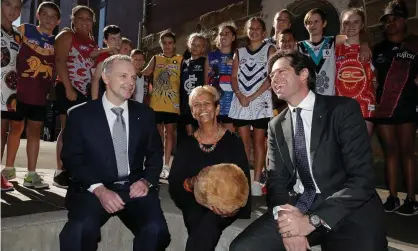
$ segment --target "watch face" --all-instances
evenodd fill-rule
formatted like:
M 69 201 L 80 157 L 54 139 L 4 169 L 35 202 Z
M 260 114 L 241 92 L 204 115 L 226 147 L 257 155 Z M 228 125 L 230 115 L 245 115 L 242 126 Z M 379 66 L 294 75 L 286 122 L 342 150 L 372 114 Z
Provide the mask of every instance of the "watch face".
M 316 227 L 318 227 L 320 224 L 320 220 L 319 216 L 315 215 L 311 215 L 310 218 L 311 224 Z

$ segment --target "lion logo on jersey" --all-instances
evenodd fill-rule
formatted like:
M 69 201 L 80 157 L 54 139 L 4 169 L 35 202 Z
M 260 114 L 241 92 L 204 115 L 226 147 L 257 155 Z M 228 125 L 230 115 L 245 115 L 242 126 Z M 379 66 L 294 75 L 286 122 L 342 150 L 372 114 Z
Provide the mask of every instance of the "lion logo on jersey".
M 30 77 L 32 78 L 36 78 L 40 73 L 44 73 L 45 74 L 43 78 L 45 79 L 49 77 L 52 78 L 52 72 L 53 70 L 51 66 L 45 61 L 44 60 L 44 65 L 38 57 L 32 56 L 27 60 L 28 66 L 29 64 L 29 69 L 24 71 L 22 74 L 23 77 L 28 77 L 31 75 L 28 73 L 32 73 L 34 74 Z

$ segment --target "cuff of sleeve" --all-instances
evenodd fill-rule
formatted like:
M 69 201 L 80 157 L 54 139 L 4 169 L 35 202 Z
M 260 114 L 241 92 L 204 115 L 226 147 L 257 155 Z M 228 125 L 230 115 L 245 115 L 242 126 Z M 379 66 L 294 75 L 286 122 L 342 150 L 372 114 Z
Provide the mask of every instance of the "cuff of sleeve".
M 98 183 L 96 184 L 92 184 L 88 189 L 89 192 L 93 193 L 93 192 L 97 187 L 102 186 L 104 185 L 102 183 Z
M 328 231 L 331 231 L 332 230 L 330 226 L 323 220 L 321 218 L 321 223 L 324 228 Z

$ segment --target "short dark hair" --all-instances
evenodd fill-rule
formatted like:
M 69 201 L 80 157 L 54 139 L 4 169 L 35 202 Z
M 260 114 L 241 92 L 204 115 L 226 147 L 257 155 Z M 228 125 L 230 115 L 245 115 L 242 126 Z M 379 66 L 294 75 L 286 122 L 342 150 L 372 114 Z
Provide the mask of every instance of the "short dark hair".
M 54 10 L 57 14 L 58 19 L 62 18 L 61 17 L 61 13 L 60 9 L 57 4 L 54 3 L 54 2 L 46 1 L 48 2 L 43 2 L 38 6 L 37 13 L 39 14 L 42 9 L 44 8 L 48 8 Z
M 307 81 L 308 88 L 313 91 L 315 90 L 316 84 L 316 78 L 315 67 L 311 59 L 305 55 L 297 51 L 292 51 L 288 52 L 284 51 L 279 51 L 276 53 L 269 59 L 268 64 L 268 71 L 269 75 L 272 71 L 272 68 L 275 62 L 277 61 L 281 58 L 285 58 L 290 59 L 290 65 L 294 70 L 296 74 L 296 75 L 300 75 L 301 71 L 306 68 L 309 72 L 309 75 Z
M 145 54 L 142 50 L 138 49 L 133 49 L 130 54 L 131 57 L 135 55 L 143 55 L 145 58 Z
M 317 14 L 321 17 L 322 21 L 325 22 L 326 20 L 326 16 L 327 18 L 326 12 L 321 9 L 317 8 L 315 8 L 307 12 L 304 18 L 304 24 L 306 25 L 308 21 L 311 17 L 312 15 Z
M 170 31 L 167 31 L 163 32 L 160 36 L 160 43 L 162 42 L 165 37 L 172 38 L 175 44 L 176 42 L 176 37 L 174 33 Z
M 109 35 L 113 35 L 120 34 L 121 32 L 120 28 L 118 26 L 114 25 L 109 25 L 105 27 L 103 31 L 104 35 L 104 39 L 108 39 Z

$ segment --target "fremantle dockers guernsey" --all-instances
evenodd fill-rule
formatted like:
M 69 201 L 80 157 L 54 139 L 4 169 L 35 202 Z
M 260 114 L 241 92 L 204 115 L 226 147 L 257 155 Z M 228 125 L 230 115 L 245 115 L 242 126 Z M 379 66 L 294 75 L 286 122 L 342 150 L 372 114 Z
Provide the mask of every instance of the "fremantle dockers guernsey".
M 309 56 L 316 67 L 316 92 L 323 95 L 335 95 L 335 87 L 334 83 L 336 74 L 335 55 L 335 37 L 323 37 L 320 43 L 313 43 L 307 40 L 298 43 L 298 47 L 299 51 L 308 56 Z
M 191 112 L 189 104 L 189 96 L 193 89 L 199 86 L 204 86 L 204 70 L 206 58 L 205 57 L 201 57 L 194 60 L 190 58 L 183 61 L 181 69 L 181 79 L 180 96 L 181 98 L 180 103 L 181 115 L 191 115 Z
M 247 97 L 255 93 L 263 84 L 267 77 L 267 67 L 268 53 L 269 49 L 272 45 L 268 43 L 264 43 L 255 51 L 251 51 L 248 47 L 240 48 L 238 50 L 239 62 L 238 81 L 239 91 Z M 243 107 L 236 96 L 234 95 L 231 105 L 229 116 L 230 118 L 244 120 L 254 120 L 273 117 L 271 90 L 267 90 L 255 99 L 256 100 L 251 101 L 248 107 Z
M 232 76 L 233 53 L 225 54 L 218 50 L 208 54 L 208 62 L 209 66 L 208 77 L 208 84 L 216 88 L 219 92 L 221 96 L 219 101 L 220 105 L 220 115 L 224 116 L 228 116 L 230 109 L 231 103 L 233 96 L 231 76 Z
M 183 57 L 179 55 L 175 55 L 172 57 L 167 57 L 162 54 L 154 55 L 155 63 L 153 78 L 152 90 L 150 100 L 150 106 L 153 110 L 157 112 L 180 113 L 180 97 L 179 93 L 180 87 L 180 70 Z
M 2 28 L 1 31 L 1 111 L 8 111 L 12 112 L 16 111 L 16 99 L 17 77 L 16 68 L 17 60 L 17 56 L 20 48 L 21 38 L 20 33 L 13 28 L 10 34 Z
M 364 119 L 374 117 L 376 100 L 375 95 L 375 91 L 373 85 L 374 76 L 371 61 L 364 63 L 359 60 L 360 50 L 360 45 L 350 45 L 346 43 L 344 44 L 336 45 L 336 66 L 337 72 L 335 84 L 336 88 L 336 95 L 348 97 L 355 99 L 360 105 Z

